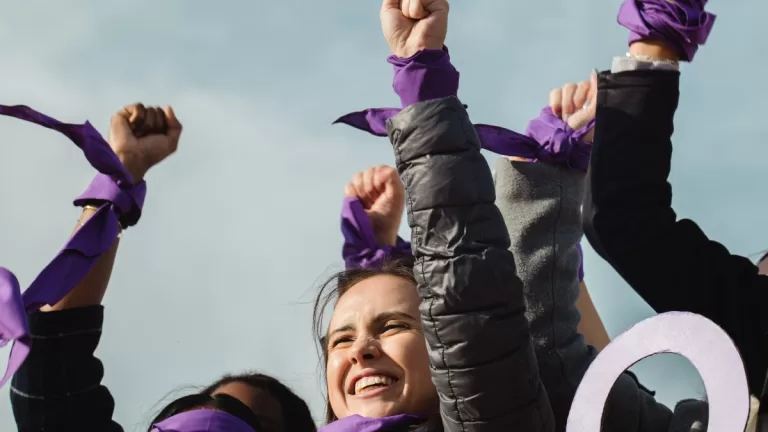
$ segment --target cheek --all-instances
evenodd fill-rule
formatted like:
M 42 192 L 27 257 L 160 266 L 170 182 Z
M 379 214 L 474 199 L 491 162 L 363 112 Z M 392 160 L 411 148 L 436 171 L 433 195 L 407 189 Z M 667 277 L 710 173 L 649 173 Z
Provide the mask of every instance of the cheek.
M 389 358 L 391 358 L 401 368 L 406 371 L 411 381 L 424 371 L 429 371 L 429 363 L 425 340 L 423 336 L 415 332 L 413 333 L 405 333 L 389 338 L 383 346 L 383 348 Z
M 339 351 L 329 354 L 327 366 L 327 378 L 326 382 L 329 395 L 329 398 L 338 397 L 341 391 L 343 385 L 345 369 L 346 369 L 349 363 Z

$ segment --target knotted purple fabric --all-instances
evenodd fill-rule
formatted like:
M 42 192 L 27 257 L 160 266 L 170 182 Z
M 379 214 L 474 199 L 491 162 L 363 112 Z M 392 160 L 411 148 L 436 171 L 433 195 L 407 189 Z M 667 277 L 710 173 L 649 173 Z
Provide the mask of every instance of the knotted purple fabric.
M 258 432 L 242 420 L 226 412 L 205 409 L 182 412 L 173 416 L 157 424 L 153 425 L 152 432 Z
M 399 237 L 395 245 L 380 246 L 376 241 L 373 228 L 360 200 L 354 197 L 345 197 L 341 217 L 341 228 L 344 238 L 342 253 L 347 269 L 376 267 L 387 260 L 411 255 L 411 244 Z
M 545 108 L 539 117 L 530 122 L 525 135 L 500 127 L 480 124 L 474 126 L 484 149 L 506 156 L 516 156 L 549 163 L 567 166 L 585 171 L 588 165 L 591 144 L 585 143 L 582 138 L 594 127 L 594 121 L 574 132 L 564 121 L 555 116 L 549 108 Z M 394 68 L 393 88 L 400 97 L 403 107 L 428 100 L 458 95 L 460 74 L 451 63 L 448 48 L 444 46 L 443 50 L 423 50 L 411 57 L 406 59 L 390 56 L 387 60 Z M 397 108 L 373 108 L 344 115 L 334 122 L 346 124 L 377 136 L 387 136 L 386 122 L 401 111 Z
M 705 44 L 715 22 L 716 16 L 704 10 L 707 0 L 625 0 L 620 8 L 618 16 L 618 23 L 630 30 L 629 44 L 646 39 L 656 39 L 667 43 L 677 48 L 683 61 L 692 61 L 699 46 Z
M 423 419 L 415 416 L 404 414 L 381 418 L 367 418 L 357 415 L 350 416 L 333 422 L 320 428 L 317 432 L 383 432 L 401 430 L 405 427 L 415 425 L 424 421 Z
M 12 106 L 0 105 L 0 114 L 31 122 L 62 133 L 80 148 L 89 162 L 100 174 L 96 176 L 87 190 L 75 200 L 75 205 L 81 205 L 85 202 L 103 203 L 90 219 L 75 233 L 56 256 L 42 271 L 22 295 L 16 276 L 6 269 L 0 267 L 0 347 L 14 341 L 5 375 L 0 380 L 0 387 L 6 383 L 19 368 L 28 355 L 32 341 L 29 333 L 27 314 L 34 312 L 44 305 L 57 303 L 67 295 L 87 274 L 102 254 L 110 249 L 120 231 L 120 222 L 125 227 L 133 225 L 139 220 L 146 192 L 146 185 L 143 181 L 135 185 L 131 176 L 112 149 L 89 122 L 80 125 L 63 123 L 25 106 Z
M 554 115 L 550 108 L 546 107 L 541 111 L 540 115 L 529 123 L 525 135 L 500 127 L 480 124 L 474 126 L 484 149 L 503 155 L 523 157 L 530 160 L 565 166 L 583 171 L 587 171 L 592 145 L 582 139 L 594 126 L 594 119 L 578 130 L 573 130 L 566 122 Z M 459 73 L 451 64 L 448 50 L 445 46 L 443 50 L 423 50 L 407 60 L 391 56 L 387 60 L 394 67 L 393 87 L 399 96 L 404 107 L 431 99 L 456 96 L 459 88 Z M 370 227 L 370 223 L 360 203 L 354 204 L 345 200 L 342 216 L 342 228 L 345 238 L 343 255 L 348 268 L 363 267 L 369 262 L 376 263 L 392 251 L 392 247 L 379 249 L 369 227 L 370 234 L 363 234 L 359 227 L 363 224 Z M 346 124 L 377 136 L 387 137 L 386 121 L 401 112 L 400 108 L 374 108 L 345 115 L 333 122 Z M 398 245 L 403 244 L 396 251 L 410 254 L 410 245 L 398 238 Z M 578 250 L 582 261 L 579 268 L 579 281 L 584 280 L 583 255 L 580 244 Z M 356 219 L 348 215 L 357 214 Z
M 594 126 L 594 118 L 585 126 L 577 130 L 571 129 L 566 122 L 554 115 L 549 107 L 545 107 L 537 118 L 533 119 L 528 125 L 525 135 L 501 127 L 483 124 L 476 124 L 475 129 L 483 148 L 503 156 L 515 156 L 583 171 L 587 171 L 592 145 L 582 139 Z M 401 111 L 397 108 L 374 108 L 345 115 L 334 122 L 348 125 L 377 136 L 387 137 L 386 122 Z
M 400 257 L 411 256 L 411 244 L 399 237 L 395 246 L 379 246 L 375 238 L 374 232 L 363 206 L 358 198 L 346 197 L 343 204 L 341 220 L 342 232 L 344 236 L 344 243 L 342 253 L 347 269 L 375 267 L 389 259 Z M 581 244 L 577 244 L 577 249 L 580 259 L 580 264 L 578 270 L 579 283 L 584 280 L 583 253 Z

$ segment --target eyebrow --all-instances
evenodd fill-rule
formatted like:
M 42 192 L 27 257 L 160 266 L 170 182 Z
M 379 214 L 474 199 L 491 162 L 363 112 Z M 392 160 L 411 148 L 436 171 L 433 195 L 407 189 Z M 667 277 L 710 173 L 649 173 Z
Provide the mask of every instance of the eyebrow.
M 373 323 L 378 324 L 382 323 L 382 322 L 395 319 L 415 321 L 418 320 L 409 314 L 402 312 L 384 312 L 374 317 Z M 333 335 L 344 332 L 352 331 L 355 329 L 353 325 L 347 324 L 330 331 L 326 337 L 326 342 L 330 340 Z

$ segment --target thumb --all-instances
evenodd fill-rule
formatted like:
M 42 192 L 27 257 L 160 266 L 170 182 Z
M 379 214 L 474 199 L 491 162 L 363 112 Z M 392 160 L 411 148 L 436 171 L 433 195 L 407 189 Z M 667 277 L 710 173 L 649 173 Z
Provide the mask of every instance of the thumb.
M 180 122 L 176 116 L 174 111 L 171 106 L 166 106 L 163 110 L 166 117 L 167 129 L 167 134 L 170 140 L 174 143 L 174 147 L 178 143 L 183 128 Z
M 111 144 L 115 144 L 117 140 L 122 140 L 123 142 L 134 135 L 131 123 L 130 124 L 131 113 L 126 110 L 122 110 L 113 116 L 110 121 L 109 140 Z
M 426 17 L 428 13 L 426 11 L 422 0 L 402 0 L 402 11 L 404 15 L 408 18 L 413 19 L 422 19 Z

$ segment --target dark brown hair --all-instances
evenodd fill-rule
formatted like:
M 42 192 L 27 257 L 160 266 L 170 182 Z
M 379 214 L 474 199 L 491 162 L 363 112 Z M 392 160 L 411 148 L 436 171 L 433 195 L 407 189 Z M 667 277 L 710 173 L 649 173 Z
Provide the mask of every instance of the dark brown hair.
M 330 277 L 322 284 L 314 301 L 313 320 L 313 332 L 318 345 L 318 351 L 322 364 L 325 390 L 326 408 L 326 414 L 325 418 L 326 424 L 338 419 L 333 412 L 328 395 L 327 383 L 327 356 L 328 350 L 327 329 L 324 325 L 325 312 L 330 305 L 335 305 L 338 301 L 350 288 L 363 281 L 372 277 L 383 275 L 388 275 L 401 278 L 416 285 L 412 269 L 413 260 L 410 256 L 398 259 L 385 261 L 373 268 L 365 268 L 349 269 L 337 273 Z

